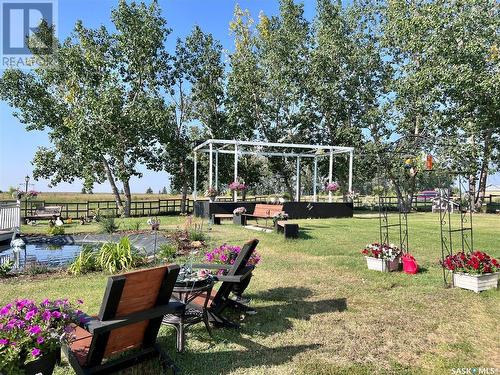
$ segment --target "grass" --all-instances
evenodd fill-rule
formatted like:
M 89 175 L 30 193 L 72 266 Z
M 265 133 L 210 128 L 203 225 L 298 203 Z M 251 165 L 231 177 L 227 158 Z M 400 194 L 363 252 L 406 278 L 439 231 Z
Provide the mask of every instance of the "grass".
M 435 373 L 450 374 L 452 368 L 475 367 L 500 367 L 500 342 L 498 338 L 500 295 L 496 289 L 477 294 L 464 290 L 443 288 L 442 271 L 438 263 L 440 256 L 439 224 L 437 215 L 421 213 L 409 216 L 410 248 L 424 271 L 414 276 L 398 273 L 385 274 L 367 270 L 360 250 L 366 243 L 378 240 L 378 218 L 373 215 L 358 215 L 351 219 L 300 220 L 302 239 L 286 240 L 278 234 L 255 232 L 226 223 L 212 228 L 209 233 L 211 247 L 224 242 L 238 244 L 253 237 L 261 239 L 258 249 L 263 259 L 254 274 L 248 293 L 258 314 L 243 318 L 241 330 L 215 330 L 215 339 L 211 340 L 201 324 L 188 330 L 187 351 L 182 354 L 175 353 L 175 331 L 169 327 L 161 327 L 159 340 L 185 374 L 370 374 L 374 373 L 403 374 Z M 97 314 L 106 282 L 106 275 L 93 274 L 79 277 L 58 276 L 51 278 L 49 283 L 44 278 L 27 281 L 8 280 L 0 282 L 0 304 L 19 297 L 42 298 L 68 297 L 84 299 L 86 312 Z M 499 258 L 498 235 L 500 228 L 500 215 L 475 215 L 474 220 L 474 234 L 475 248 L 484 250 Z M 154 362 L 132 368 L 128 374 L 155 373 L 157 367 Z M 162 227 L 169 229 L 183 224 L 183 217 L 162 218 Z M 58 375 L 72 373 L 67 365 L 56 370 Z M 147 219 L 123 219 L 124 226 L 132 220 Z

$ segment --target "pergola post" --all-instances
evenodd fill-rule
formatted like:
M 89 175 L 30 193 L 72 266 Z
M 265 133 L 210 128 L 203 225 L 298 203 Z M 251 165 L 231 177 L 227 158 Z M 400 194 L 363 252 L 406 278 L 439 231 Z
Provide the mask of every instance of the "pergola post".
M 349 153 L 349 186 L 348 184 L 349 193 L 352 193 L 352 189 L 353 173 L 353 152 L 352 149 Z
M 195 150 L 194 155 L 194 176 L 193 195 L 193 200 L 196 201 L 197 201 L 197 154 Z
M 209 189 L 211 189 L 213 185 L 213 145 L 211 142 L 209 145 L 209 185 Z
M 218 150 L 216 150 L 215 155 L 215 188 L 218 192 L 218 158 L 219 154 Z
M 237 182 L 238 180 L 238 144 L 235 144 L 234 161 L 234 181 Z M 234 190 L 233 193 L 233 198 L 234 202 L 237 202 L 237 190 Z
M 329 165 L 329 183 L 332 183 L 333 173 L 333 150 L 330 150 Z M 332 200 L 332 192 L 330 191 L 329 190 L 328 197 L 329 202 L 333 201 Z
M 317 157 L 315 157 L 314 159 L 314 163 L 313 180 L 313 201 L 316 202 L 317 202 Z
M 296 196 L 295 198 L 296 202 L 300 202 L 300 189 L 301 185 L 300 180 L 300 157 L 298 156 L 296 160 Z

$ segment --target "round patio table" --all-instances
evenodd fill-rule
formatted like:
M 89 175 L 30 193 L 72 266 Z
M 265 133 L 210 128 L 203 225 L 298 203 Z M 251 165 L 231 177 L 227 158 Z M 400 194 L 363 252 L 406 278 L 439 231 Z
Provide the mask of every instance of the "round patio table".
M 177 352 L 183 352 L 185 345 L 185 330 L 190 326 L 203 321 L 210 336 L 213 338 L 209 323 L 207 307 L 215 281 L 211 276 L 207 277 L 191 278 L 187 280 L 178 280 L 175 284 L 173 291 L 173 297 L 184 303 L 186 306 L 185 310 L 180 314 L 168 314 L 164 316 L 162 323 L 170 325 L 176 329 L 177 335 Z M 201 310 L 187 306 L 195 299 L 204 295 L 204 302 Z

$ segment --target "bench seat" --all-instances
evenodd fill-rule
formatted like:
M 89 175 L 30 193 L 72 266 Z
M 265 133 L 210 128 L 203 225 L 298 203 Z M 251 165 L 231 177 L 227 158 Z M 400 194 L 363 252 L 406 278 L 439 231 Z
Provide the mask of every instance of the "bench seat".
M 286 239 L 287 238 L 296 238 L 298 237 L 299 229 L 299 225 L 295 223 L 291 223 L 284 220 L 280 221 L 276 221 L 276 231 L 279 233 L 283 233 Z

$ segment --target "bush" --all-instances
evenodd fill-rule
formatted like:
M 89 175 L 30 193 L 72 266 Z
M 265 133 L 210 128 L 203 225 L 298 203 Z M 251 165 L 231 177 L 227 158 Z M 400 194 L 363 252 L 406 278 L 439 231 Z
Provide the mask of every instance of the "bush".
M 97 263 L 102 270 L 107 271 L 111 273 L 115 273 L 123 270 L 127 270 L 144 264 L 146 260 L 145 256 L 132 246 L 128 237 L 124 237 L 117 243 L 112 243 L 112 242 L 103 244 L 97 256 Z
M 93 246 L 89 245 L 84 245 L 80 253 L 70 265 L 68 268 L 68 272 L 72 274 L 77 275 L 100 270 L 100 268 L 97 263 L 97 254 L 96 250 Z
M 119 226 L 115 222 L 115 218 L 113 217 L 109 217 L 101 216 L 99 219 L 99 224 L 101 231 L 101 233 L 108 233 L 110 234 L 116 232 Z
M 177 247 L 173 244 L 169 243 L 164 243 L 159 246 L 158 257 L 168 262 L 168 261 L 172 261 L 172 260 L 175 256 L 177 251 Z
M 8 277 L 9 272 L 11 271 L 14 265 L 14 261 L 10 260 L 0 265 L 0 278 L 4 278 Z
M 50 271 L 48 266 L 42 263 L 37 262 L 33 262 L 31 263 L 30 263 L 25 266 L 24 273 L 25 273 L 31 276 L 36 276 L 34 275 L 49 273 Z
M 53 225 L 48 227 L 47 234 L 50 236 L 60 235 L 64 235 L 65 233 L 64 227 L 62 226 L 57 226 Z

